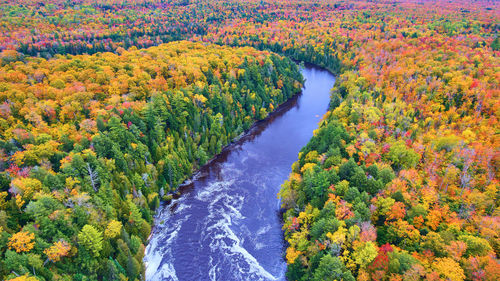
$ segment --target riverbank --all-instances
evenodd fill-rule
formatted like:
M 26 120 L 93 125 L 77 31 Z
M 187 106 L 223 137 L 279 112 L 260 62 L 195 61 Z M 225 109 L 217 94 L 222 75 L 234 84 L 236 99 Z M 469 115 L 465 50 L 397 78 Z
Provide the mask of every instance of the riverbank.
M 147 265 L 146 280 L 194 280 L 210 278 L 220 280 L 249 280 L 283 280 L 286 266 L 283 256 L 284 248 L 279 211 L 280 203 L 276 196 L 281 184 L 287 177 L 300 149 L 308 142 L 318 122 L 327 108 L 330 97 L 329 92 L 334 83 L 334 77 L 324 70 L 307 67 L 302 70 L 306 79 L 305 88 L 302 93 L 293 98 L 264 120 L 258 122 L 240 139 L 228 147 L 208 165 L 204 166 L 193 180 L 182 187 L 181 195 L 169 204 L 161 207 L 155 219 L 157 226 L 153 230 L 144 261 Z

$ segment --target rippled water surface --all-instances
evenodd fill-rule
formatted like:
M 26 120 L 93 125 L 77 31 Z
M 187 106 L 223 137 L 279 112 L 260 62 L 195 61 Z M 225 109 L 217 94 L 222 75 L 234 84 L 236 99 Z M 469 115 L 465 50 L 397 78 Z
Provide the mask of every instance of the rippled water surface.
M 265 120 L 258 123 L 242 139 L 225 149 L 218 157 L 201 169 L 188 184 L 182 187 L 182 195 L 170 204 L 159 208 L 155 221 L 155 225 L 145 256 L 147 280 L 285 280 L 286 264 L 284 258 L 284 247 L 279 212 L 280 203 L 277 196 L 280 186 L 290 173 L 292 164 L 297 158 L 298 152 L 309 140 L 321 117 L 326 111 L 329 100 L 329 91 L 335 80 L 327 71 L 307 66 L 301 71 L 306 80 L 304 91 L 279 108 L 277 112 Z

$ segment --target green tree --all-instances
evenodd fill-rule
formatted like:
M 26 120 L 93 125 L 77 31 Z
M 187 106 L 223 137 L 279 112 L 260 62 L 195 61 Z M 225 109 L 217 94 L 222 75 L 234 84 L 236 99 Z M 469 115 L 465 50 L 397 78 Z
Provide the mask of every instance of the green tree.
M 103 247 L 103 237 L 101 232 L 97 230 L 94 226 L 86 224 L 82 229 L 78 235 L 78 239 L 80 244 L 81 245 L 88 251 L 92 253 L 94 257 L 99 257 L 100 253 Z
M 462 235 L 458 237 L 459 242 L 460 241 L 464 241 L 467 245 L 467 249 L 465 254 L 468 256 L 484 256 L 488 254 L 492 249 L 492 248 L 486 239 L 470 235 Z
M 328 254 L 321 258 L 320 264 L 313 274 L 313 281 L 328 281 L 341 280 L 345 267 L 341 260 L 337 257 L 333 257 Z
M 400 140 L 393 144 L 390 148 L 388 153 L 388 157 L 392 162 L 393 167 L 397 170 L 405 169 L 415 167 L 420 159 L 420 155 L 410 148 L 406 146 L 404 142 Z

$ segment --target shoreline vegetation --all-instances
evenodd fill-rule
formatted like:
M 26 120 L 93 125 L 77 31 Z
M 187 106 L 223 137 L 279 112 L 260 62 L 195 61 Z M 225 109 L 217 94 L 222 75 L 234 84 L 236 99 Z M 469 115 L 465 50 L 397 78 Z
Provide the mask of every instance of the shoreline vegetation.
M 172 191 L 213 155 L 217 155 L 226 144 L 301 90 L 302 78 L 297 65 L 289 59 L 249 47 L 233 48 L 204 43 L 180 41 L 140 50 L 133 48 L 118 55 L 110 53 L 57 57 L 48 60 L 35 58 L 3 65 L 2 70 L 16 76 L 4 76 L 2 96 L 8 100 L 9 117 L 3 120 L 2 147 L 11 160 L 2 177 L 2 236 L 7 246 L 3 267 L 9 277 L 31 271 L 30 259 L 51 265 L 50 269 L 32 266 L 38 276 L 51 280 L 61 273 L 75 277 L 96 276 L 140 278 L 143 271 L 142 258 L 153 220 L 152 213 L 159 205 L 160 199 L 168 199 Z M 41 253 L 48 257 L 43 262 Z
M 82 0 L 75 4 L 54 0 L 46 4 L 28 0 L 8 1 L 0 1 L 1 66 L 0 73 L 0 236 L 1 278 L 36 278 L 49 280 L 109 280 L 143 278 L 142 250 L 150 230 L 151 212 L 168 191 L 159 187 L 179 185 L 196 161 L 179 161 L 183 159 L 207 160 L 227 143 L 300 89 L 300 74 L 294 63 L 270 52 L 322 66 L 338 76 L 328 110 L 309 144 L 304 147 L 280 193 L 283 204 L 289 280 L 496 280 L 500 274 L 499 174 L 500 142 L 498 137 L 500 52 L 498 5 L 489 1 L 364 2 L 317 1 L 152 1 Z M 150 93 L 150 88 L 167 90 L 169 101 Z M 141 49 L 179 39 L 204 43 L 175 42 L 146 49 Z M 188 66 L 195 62 L 203 63 L 211 72 Z M 166 54 L 164 70 L 153 67 Z M 263 51 L 251 49 L 238 53 L 237 46 L 250 46 Z M 272 73 L 270 81 L 257 81 L 256 77 L 268 77 L 266 71 Z M 231 100 L 240 102 L 240 106 L 228 108 Z M 247 51 L 257 57 L 244 60 Z M 214 133 L 224 135 L 226 140 L 214 138 Z M 169 132 L 155 129 L 162 126 L 170 128 Z M 201 81 L 205 84 L 182 90 Z M 203 154 L 193 144 L 202 144 Z M 207 136 L 192 134 L 198 130 Z

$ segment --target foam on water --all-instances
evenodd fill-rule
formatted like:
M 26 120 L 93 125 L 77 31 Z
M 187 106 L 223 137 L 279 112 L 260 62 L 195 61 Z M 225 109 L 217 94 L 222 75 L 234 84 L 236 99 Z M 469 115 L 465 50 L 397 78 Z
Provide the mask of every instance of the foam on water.
M 172 204 L 177 204 L 178 207 L 172 212 L 170 212 L 169 208 L 162 208 L 158 215 L 160 217 L 165 221 L 154 228 L 152 236 L 146 249 L 146 252 L 144 260 L 146 265 L 146 280 L 164 280 L 179 281 L 174 266 L 171 262 L 164 262 L 166 257 L 171 260 L 172 256 L 172 251 L 171 246 L 175 241 L 178 236 L 179 231 L 183 223 L 189 219 L 191 215 L 186 215 L 183 219 L 172 220 L 172 216 L 190 208 L 190 205 L 184 204 L 185 198 L 182 197 L 176 200 L 173 200 Z
M 174 211 L 175 214 L 178 214 L 192 207 L 192 205 L 190 205 L 181 203 L 179 204 L 178 204 Z
M 151 277 L 151 280 L 160 280 L 175 281 L 179 281 L 178 277 L 177 277 L 175 269 L 172 263 L 165 263 L 167 264 L 163 264 L 161 268 Z
M 258 242 L 254 245 L 255 249 L 259 250 L 263 249 L 266 245 L 264 243 Z
M 256 258 L 252 255 L 242 246 L 243 240 L 235 233 L 231 227 L 237 221 L 244 219 L 241 210 L 245 198 L 240 195 L 232 195 L 226 190 L 217 189 L 211 188 L 212 192 L 209 194 L 213 197 L 204 199 L 210 199 L 210 203 L 208 207 L 209 214 L 205 220 L 205 226 L 202 235 L 202 239 L 207 241 L 208 239 L 211 252 L 215 254 L 210 256 L 210 265 L 209 276 L 211 280 L 217 280 L 217 274 L 222 267 L 236 266 L 240 274 L 237 279 L 247 279 L 249 273 L 254 279 L 267 280 L 276 280 L 276 278 L 260 265 Z M 271 226 L 267 225 L 257 231 L 257 235 L 261 235 L 269 230 Z M 212 183 L 211 185 L 221 186 L 235 188 L 233 179 L 230 185 L 218 183 Z M 214 260 L 213 256 L 219 256 L 224 258 L 218 260 Z M 217 255 L 220 251 L 223 255 Z M 243 269 L 248 266 L 248 270 Z
M 213 261 L 213 259 L 210 255 L 209 262 L 209 267 L 210 265 L 209 273 L 209 277 L 211 281 L 216 281 L 216 271 L 218 267 L 218 263 L 214 264 Z
M 254 273 L 258 275 L 257 276 L 265 278 L 269 280 L 277 280 L 277 278 L 275 277 L 263 268 L 254 256 L 251 255 L 245 248 L 240 245 L 239 240 L 231 248 L 231 252 L 241 254 L 245 260 L 250 266 L 250 273 Z
M 271 225 L 269 224 L 267 225 L 266 225 L 262 227 L 260 227 L 258 231 L 256 233 L 257 235 L 261 235 L 266 233 L 271 229 Z
M 221 182 L 213 182 L 208 184 L 204 189 L 199 191 L 195 197 L 197 200 L 206 202 L 211 201 L 212 197 L 212 196 L 215 192 L 219 192 L 223 190 L 224 188 L 229 186 L 233 184 L 234 182 L 234 178 L 233 180 Z
M 206 228 L 205 238 L 210 240 L 210 248 L 213 254 L 223 252 L 222 261 L 214 264 L 211 257 L 211 268 L 209 274 L 211 280 L 218 280 L 217 273 L 219 266 L 237 266 L 240 273 L 239 279 L 245 279 L 246 274 L 249 274 L 262 280 L 276 280 L 276 278 L 261 266 L 257 259 L 253 256 L 242 246 L 242 242 L 240 239 L 230 227 L 231 225 L 231 215 L 222 213 L 218 213 L 222 218 L 218 220 L 218 222 Z M 249 266 L 249 270 L 247 273 L 240 264 L 245 264 Z M 229 265 L 225 265 L 224 262 L 228 262 L 226 258 L 230 256 Z M 220 233 L 217 235 L 213 235 L 213 233 Z

